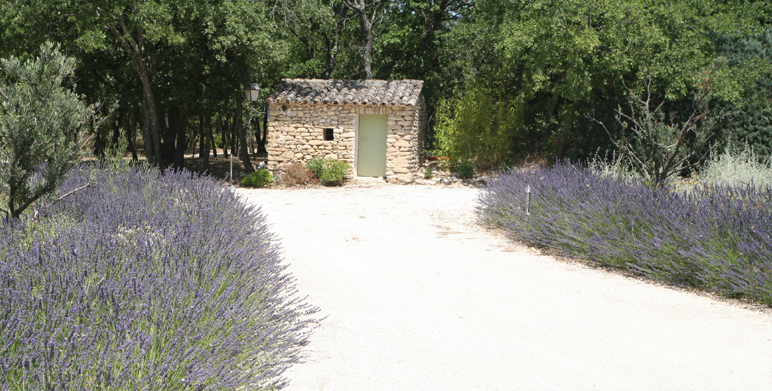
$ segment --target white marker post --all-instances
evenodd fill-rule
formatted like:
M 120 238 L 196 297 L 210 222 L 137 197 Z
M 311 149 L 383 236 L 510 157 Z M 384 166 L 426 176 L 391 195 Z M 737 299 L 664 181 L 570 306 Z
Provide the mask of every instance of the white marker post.
M 530 185 L 527 185 L 526 188 L 525 193 L 526 191 L 526 215 L 530 216 L 530 203 L 531 193 L 531 189 Z

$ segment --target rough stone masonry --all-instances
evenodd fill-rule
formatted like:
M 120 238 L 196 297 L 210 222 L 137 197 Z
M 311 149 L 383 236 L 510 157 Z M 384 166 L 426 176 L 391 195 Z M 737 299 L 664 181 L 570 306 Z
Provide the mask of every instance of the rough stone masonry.
M 295 162 L 304 163 L 317 156 L 345 161 L 351 165 L 348 178 L 356 176 L 358 124 L 358 114 L 384 114 L 388 116 L 387 124 L 386 179 L 412 183 L 424 159 L 424 148 L 426 128 L 425 100 L 421 94 L 422 81 L 410 80 L 389 81 L 375 80 L 360 80 L 352 81 L 287 79 L 269 99 L 269 123 L 266 147 L 268 154 L 268 169 L 278 176 L 286 165 Z

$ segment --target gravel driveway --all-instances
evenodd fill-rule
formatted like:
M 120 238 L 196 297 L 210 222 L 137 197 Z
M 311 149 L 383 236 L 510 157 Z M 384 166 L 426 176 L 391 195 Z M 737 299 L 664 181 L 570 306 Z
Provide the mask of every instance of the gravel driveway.
M 315 331 L 306 350 L 307 361 L 287 371 L 291 391 L 332 390 L 712 390 L 772 390 L 772 314 L 764 312 L 566 262 L 512 244 L 498 234 L 475 225 L 473 211 L 478 190 L 464 187 L 390 185 L 373 182 L 356 186 L 292 190 L 238 190 L 248 201 L 261 206 L 282 244 L 289 270 L 298 280 L 298 290 L 327 317 Z

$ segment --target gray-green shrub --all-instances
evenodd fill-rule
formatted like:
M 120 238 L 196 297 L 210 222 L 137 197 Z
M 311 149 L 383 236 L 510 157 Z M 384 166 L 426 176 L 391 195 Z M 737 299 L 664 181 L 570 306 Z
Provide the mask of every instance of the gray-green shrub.
M 758 187 L 768 187 L 772 188 L 772 157 L 766 159 L 766 161 L 760 161 L 751 146 L 746 144 L 745 148 L 741 150 L 736 145 L 730 144 L 721 154 L 713 154 L 706 162 L 699 174 L 700 181 L 704 183 L 732 186 L 748 185 L 752 184 Z
M 94 119 L 95 105 L 87 105 L 74 90 L 75 59 L 67 57 L 60 52 L 58 46 L 51 43 L 40 45 L 39 56 L 32 60 L 22 61 L 17 58 L 0 59 L 0 89 L 2 93 L 0 108 L 0 177 L 0 211 L 7 217 L 17 218 L 31 205 L 54 192 L 63 180 L 66 173 L 80 161 L 80 151 L 85 141 L 81 128 Z

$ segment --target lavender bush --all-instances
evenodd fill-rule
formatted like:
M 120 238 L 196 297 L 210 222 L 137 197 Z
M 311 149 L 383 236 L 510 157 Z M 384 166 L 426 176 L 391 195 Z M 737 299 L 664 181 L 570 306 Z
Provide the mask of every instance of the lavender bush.
M 746 296 L 772 306 L 772 193 L 772 189 L 749 186 L 699 186 L 688 192 L 678 192 L 670 187 L 652 188 L 635 181 L 626 181 L 598 175 L 588 168 L 559 162 L 554 168 L 540 168 L 508 172 L 493 179 L 479 198 L 477 213 L 484 222 L 501 226 L 515 239 L 532 245 L 557 249 L 568 255 L 622 268 L 660 280 L 719 292 L 729 296 Z M 530 215 L 526 215 L 526 185 L 532 186 Z
M 5 221 L 0 228 L 0 390 L 187 390 L 282 389 L 287 383 L 281 373 L 300 359 L 300 350 L 317 321 L 311 317 L 317 310 L 295 297 L 294 281 L 280 262 L 279 249 L 260 211 L 244 205 L 235 194 L 207 178 L 184 172 L 160 172 L 152 169 L 124 169 L 122 173 L 87 168 L 72 174 L 61 190 L 75 189 L 90 178 L 95 186 L 71 195 L 36 219 Z

